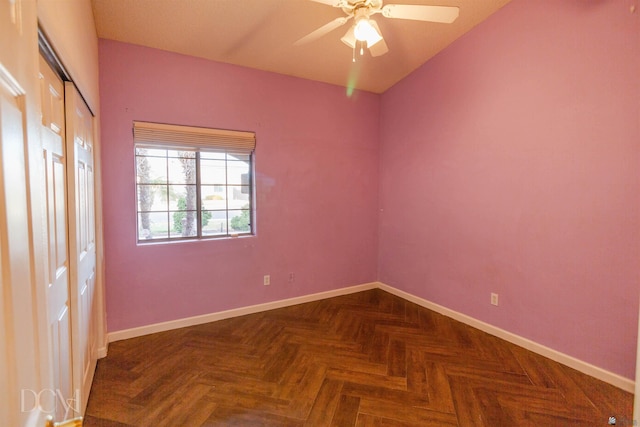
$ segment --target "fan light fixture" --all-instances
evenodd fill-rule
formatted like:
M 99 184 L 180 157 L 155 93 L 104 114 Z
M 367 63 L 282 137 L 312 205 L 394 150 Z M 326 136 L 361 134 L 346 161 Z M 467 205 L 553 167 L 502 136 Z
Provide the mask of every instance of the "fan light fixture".
M 355 21 L 340 40 L 353 50 L 353 62 L 356 57 L 355 52 L 359 47 L 360 55 L 364 55 L 364 42 L 372 57 L 378 57 L 388 52 L 388 48 L 376 21 L 369 18 L 376 14 L 380 14 L 385 18 L 443 23 L 453 23 L 459 15 L 459 7 L 453 6 L 440 6 L 393 4 L 383 5 L 383 0 L 308 0 L 341 9 L 346 16 L 338 17 L 296 41 L 293 45 L 300 46 L 312 42 L 323 36 L 344 25 L 351 19 Z
M 363 18 L 358 20 L 353 29 L 355 38 L 359 41 L 363 42 L 367 41 L 367 47 L 370 47 L 382 40 L 382 36 L 380 34 L 372 24 L 368 18 Z

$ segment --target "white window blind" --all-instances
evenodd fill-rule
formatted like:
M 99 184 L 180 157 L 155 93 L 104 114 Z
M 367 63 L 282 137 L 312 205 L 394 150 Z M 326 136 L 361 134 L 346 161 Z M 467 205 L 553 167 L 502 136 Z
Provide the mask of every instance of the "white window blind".
M 143 144 L 147 145 L 180 148 L 185 146 L 210 150 L 216 150 L 237 153 L 250 154 L 254 151 L 256 142 L 255 133 L 251 132 L 225 130 L 186 126 L 134 121 L 133 125 L 134 141 L 137 145 Z

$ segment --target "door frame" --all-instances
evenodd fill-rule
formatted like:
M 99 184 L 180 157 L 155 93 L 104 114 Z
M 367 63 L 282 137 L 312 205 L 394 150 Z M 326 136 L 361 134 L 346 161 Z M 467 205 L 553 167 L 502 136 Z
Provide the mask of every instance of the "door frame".
M 37 3 L 30 1 L 2 1 L 0 5 L 0 83 L 3 87 L 3 99 L 12 101 L 6 105 L 20 112 L 21 143 L 18 149 L 5 159 L 8 163 L 0 164 L 0 175 L 7 180 L 9 170 L 15 166 L 21 169 L 19 183 L 2 182 L 0 213 L 3 231 L 0 236 L 0 287 L 2 307 L 0 321 L 1 334 L 6 340 L 0 350 L 4 353 L 0 358 L 4 363 L 0 367 L 0 375 L 8 380 L 0 388 L 3 399 L 0 403 L 0 423 L 7 425 L 42 426 L 47 412 L 41 401 L 35 404 L 37 394 L 51 387 L 51 367 L 46 312 L 46 301 L 44 268 L 46 257 L 43 234 L 44 208 L 42 201 L 43 187 L 42 146 L 40 136 L 39 115 L 41 108 L 38 74 L 37 19 Z M 17 205 L 7 206 L 7 189 L 13 191 L 12 185 L 19 185 L 25 196 Z M 7 236 L 7 231 L 15 232 L 16 227 L 24 234 L 22 243 L 18 245 Z
M 41 392 L 44 397 L 53 385 L 50 340 L 48 329 L 45 267 L 47 260 L 44 226 L 47 214 L 43 200 L 44 170 L 42 162 L 42 143 L 40 129 L 41 102 L 38 78 L 39 63 L 38 28 L 39 2 L 24 0 L 0 1 L 0 84 L 4 90 L 3 99 L 8 100 L 8 110 L 15 117 L 14 111 L 20 114 L 21 146 L 5 158 L 12 160 L 17 152 L 16 160 L 25 162 L 17 184 L 25 186 L 18 189 L 27 195 L 21 199 L 19 205 L 7 206 L 4 189 L 11 189 L 4 176 L 14 179 L 14 175 L 5 175 L 10 168 L 0 164 L 0 181 L 4 186 L 1 192 L 0 217 L 3 230 L 14 230 L 17 225 L 24 238 L 19 246 L 16 239 L 10 241 L 5 232 L 0 237 L 0 336 L 6 339 L 0 346 L 0 376 L 6 379 L 0 387 L 0 424 L 33 427 L 42 427 L 49 408 L 33 396 Z M 96 331 L 99 341 L 99 356 L 105 356 L 107 348 L 105 323 L 103 243 L 101 209 L 101 183 L 99 145 L 99 120 L 94 118 L 95 175 L 96 248 L 97 252 L 96 280 Z M 69 55 L 69 51 L 64 49 L 70 42 L 62 36 L 59 41 L 64 51 Z M 65 23 L 66 16 L 51 18 L 50 22 Z M 28 402 L 22 402 L 23 390 L 32 399 Z M 73 21 L 77 15 L 73 15 L 68 18 Z M 0 159 L 4 149 L 0 146 Z

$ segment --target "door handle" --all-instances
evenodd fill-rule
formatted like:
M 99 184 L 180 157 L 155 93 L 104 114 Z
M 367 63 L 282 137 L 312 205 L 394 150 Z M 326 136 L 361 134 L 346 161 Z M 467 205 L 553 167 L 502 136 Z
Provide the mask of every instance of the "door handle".
M 83 421 L 82 422 L 82 417 L 78 417 L 70 420 L 59 422 L 57 423 L 53 421 L 53 416 L 49 415 L 46 420 L 45 427 L 82 427 Z

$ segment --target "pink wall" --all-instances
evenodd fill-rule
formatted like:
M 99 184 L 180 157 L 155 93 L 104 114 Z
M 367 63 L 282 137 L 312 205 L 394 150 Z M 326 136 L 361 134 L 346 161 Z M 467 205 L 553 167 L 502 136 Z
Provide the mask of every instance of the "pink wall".
M 106 282 L 108 329 L 112 331 L 314 293 L 376 280 L 377 244 L 378 131 L 369 119 L 376 121 L 379 115 L 379 96 L 367 93 L 357 93 L 349 99 L 342 88 L 111 41 L 100 40 L 100 76 Z M 138 120 L 255 131 L 257 135 L 256 163 L 257 219 L 258 236 L 247 238 L 136 246 L 136 230 L 132 120 Z M 262 286 L 262 277 L 271 274 L 271 286 Z M 295 273 L 295 283 L 288 283 L 288 272 Z
M 631 379 L 634 375 L 637 328 L 640 239 L 640 16 L 629 12 L 629 3 L 616 0 L 531 1 L 515 0 L 383 95 L 381 107 L 380 190 L 379 279 L 383 282 L 517 334 Z M 490 292 L 500 293 L 500 307 L 490 306 Z
M 514 1 L 380 97 L 362 92 L 350 99 L 337 87 L 105 40 L 100 41 L 100 82 L 104 183 L 104 216 L 108 324 L 111 331 L 313 293 L 376 280 L 381 281 L 632 379 L 634 373 L 639 290 L 640 216 L 640 34 L 639 15 L 617 0 Z M 250 238 L 136 247 L 134 175 L 131 120 L 143 120 L 256 131 L 258 236 Z M 499 307 L 489 305 L 490 291 L 500 293 Z M 261 285 L 264 273 L 273 276 L 270 288 Z M 287 284 L 287 273 L 295 272 L 296 282 Z

